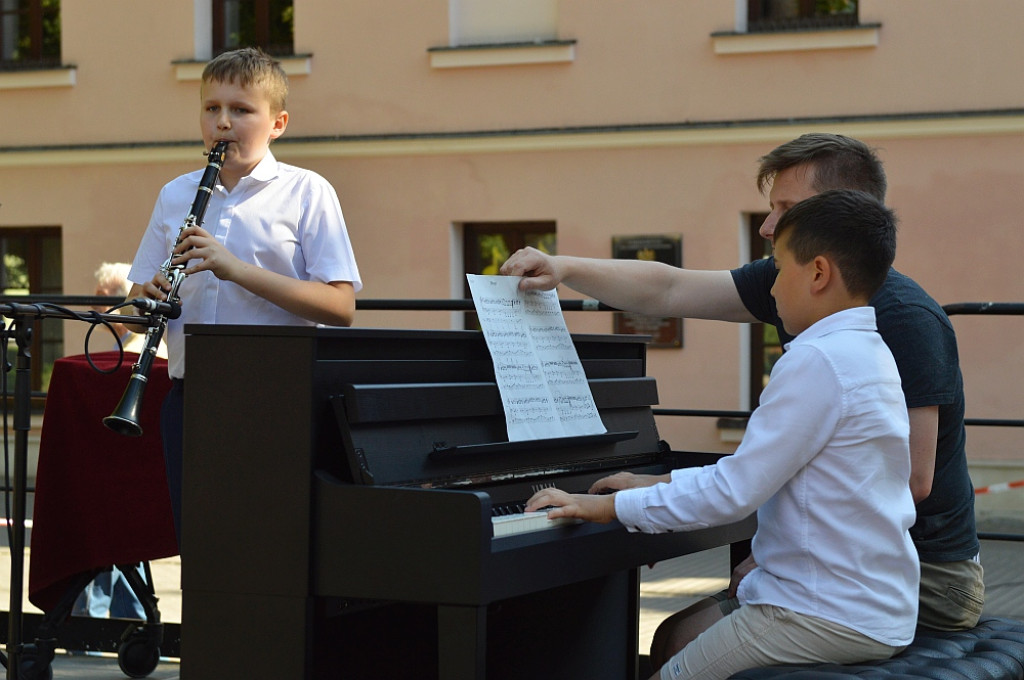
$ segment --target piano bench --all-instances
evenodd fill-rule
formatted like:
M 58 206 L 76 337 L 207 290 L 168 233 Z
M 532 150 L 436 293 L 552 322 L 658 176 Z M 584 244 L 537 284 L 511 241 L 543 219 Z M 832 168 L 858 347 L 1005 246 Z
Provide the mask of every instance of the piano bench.
M 1024 622 L 1004 618 L 983 617 L 974 629 L 956 632 L 919 631 L 915 639 L 902 653 L 888 660 L 846 665 L 830 664 L 785 665 L 754 668 L 734 674 L 729 680 L 839 680 L 846 678 L 861 680 L 890 680 L 914 678 L 929 678 L 935 680 L 1024 680 Z

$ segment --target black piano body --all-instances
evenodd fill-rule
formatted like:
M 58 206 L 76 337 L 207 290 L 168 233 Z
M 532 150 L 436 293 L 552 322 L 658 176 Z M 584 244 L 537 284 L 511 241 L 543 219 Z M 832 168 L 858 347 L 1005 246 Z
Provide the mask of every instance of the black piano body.
M 620 525 L 580 523 L 493 537 L 492 516 L 515 511 L 540 485 L 584 492 L 594 480 L 617 471 L 663 473 L 673 468 L 714 463 L 717 455 L 671 451 L 658 437 L 651 409 L 658 399 L 654 380 L 646 376 L 646 345 L 636 336 L 578 335 L 572 337 L 608 433 L 533 442 L 509 442 L 492 362 L 480 332 L 247 326 L 188 326 L 182 566 L 182 677 L 186 680 L 233 677 L 258 678 L 633 678 L 637 677 L 640 566 L 751 537 L 754 518 L 723 527 L 655 536 L 629 533 Z

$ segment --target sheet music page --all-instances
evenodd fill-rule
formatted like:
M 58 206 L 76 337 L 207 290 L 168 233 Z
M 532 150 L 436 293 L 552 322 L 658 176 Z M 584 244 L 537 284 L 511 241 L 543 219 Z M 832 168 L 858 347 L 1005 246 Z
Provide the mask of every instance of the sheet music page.
M 472 275 L 467 277 L 482 330 L 493 360 L 497 382 L 505 410 L 509 441 L 516 441 L 604 433 L 606 429 L 602 422 L 577 353 L 566 326 L 555 290 L 523 292 L 517 289 L 521 277 Z

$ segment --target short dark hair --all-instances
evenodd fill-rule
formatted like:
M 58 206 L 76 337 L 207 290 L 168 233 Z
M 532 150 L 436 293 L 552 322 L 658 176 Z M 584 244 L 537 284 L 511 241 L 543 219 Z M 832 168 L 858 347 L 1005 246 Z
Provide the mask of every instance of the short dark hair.
M 861 141 L 841 135 L 828 133 L 808 133 L 781 145 L 759 159 L 757 182 L 758 189 L 764 194 L 775 177 L 782 171 L 798 165 L 807 164 L 814 166 L 814 187 L 818 192 L 833 189 L 856 189 L 870 194 L 884 203 L 887 187 L 887 182 L 882 163 L 873 149 Z
M 853 295 L 862 295 L 869 299 L 881 286 L 895 257 L 897 221 L 893 212 L 868 193 L 856 190 L 841 189 L 825 191 L 798 203 L 783 214 L 775 228 L 776 243 L 784 234 L 787 238 L 786 246 L 798 264 L 805 264 L 821 254 L 835 262 L 847 290 Z

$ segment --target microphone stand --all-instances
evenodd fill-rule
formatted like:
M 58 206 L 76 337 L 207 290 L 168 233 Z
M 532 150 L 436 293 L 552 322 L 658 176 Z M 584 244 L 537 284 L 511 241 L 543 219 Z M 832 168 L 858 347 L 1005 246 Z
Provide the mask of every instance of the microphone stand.
M 15 446 L 12 487 L 13 504 L 11 522 L 11 575 L 6 667 L 6 680 L 16 680 L 20 676 L 22 655 L 26 650 L 23 641 L 23 615 L 24 563 L 27 480 L 28 436 L 31 426 L 31 349 L 32 327 L 30 320 L 50 317 L 88 321 L 101 319 L 110 322 L 149 325 L 152 318 L 114 314 L 101 314 L 81 315 L 62 308 L 39 304 L 2 303 L 0 307 L 0 316 L 11 319 L 11 327 L 18 351 L 15 367 L 14 414 Z M 11 332 L 0 321 L 0 335 L 10 337 Z

